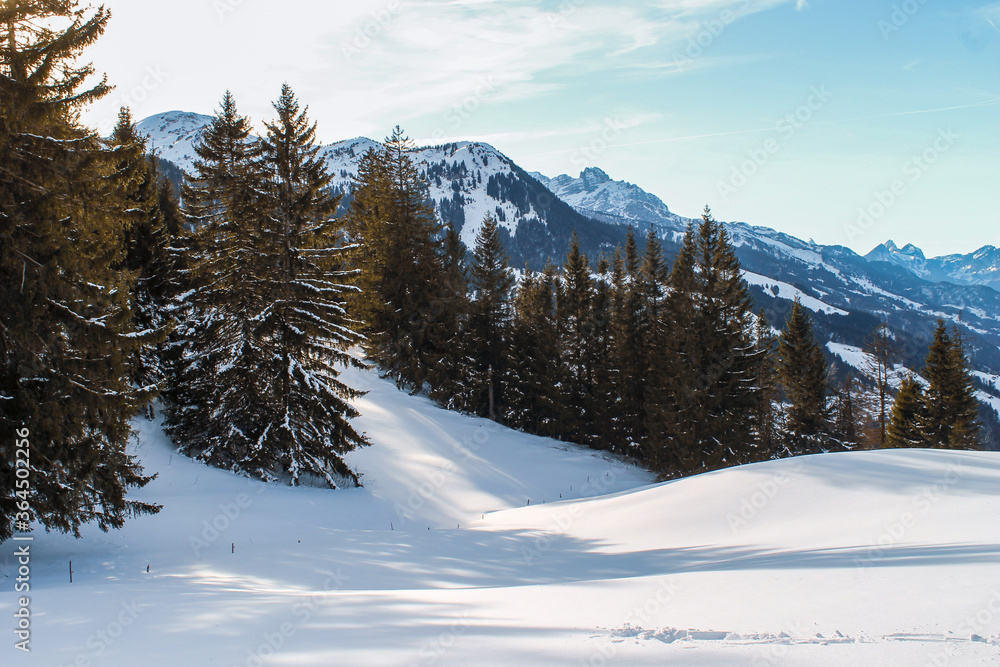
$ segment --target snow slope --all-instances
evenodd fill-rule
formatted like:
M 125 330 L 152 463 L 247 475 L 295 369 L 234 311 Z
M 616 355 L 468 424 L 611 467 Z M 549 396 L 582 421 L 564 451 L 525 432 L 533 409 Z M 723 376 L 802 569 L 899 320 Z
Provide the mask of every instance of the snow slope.
M 32 656 L 27 660 L 7 642 L 0 651 L 3 664 L 72 665 L 634 665 L 676 663 L 688 665 L 935 665 L 994 664 L 1000 654 L 1000 454 L 933 451 L 895 451 L 834 454 L 753 465 L 652 486 L 649 474 L 590 450 L 509 431 L 491 423 L 439 410 L 425 398 L 408 396 L 369 372 L 350 370 L 344 378 L 370 393 L 358 403 L 363 416 L 358 422 L 375 444 L 349 457 L 364 476 L 364 489 L 334 491 L 265 485 L 200 465 L 173 452 L 157 423 L 138 420 L 137 455 L 160 477 L 135 496 L 165 504 L 161 515 L 133 520 L 121 531 L 105 534 L 88 527 L 82 540 L 37 531 L 32 546 Z M 10 542 L 1 557 L 10 592 L 15 565 Z M 13 594 L 0 597 L 0 615 L 11 619 Z M 75 575 L 71 585 L 66 572 L 71 559 Z
M 810 310 L 827 314 L 848 315 L 847 311 L 834 307 L 804 293 L 797 288 L 784 282 L 777 280 L 748 271 L 743 271 L 743 276 L 748 284 L 761 286 L 778 298 L 789 300 L 798 299 L 803 306 Z

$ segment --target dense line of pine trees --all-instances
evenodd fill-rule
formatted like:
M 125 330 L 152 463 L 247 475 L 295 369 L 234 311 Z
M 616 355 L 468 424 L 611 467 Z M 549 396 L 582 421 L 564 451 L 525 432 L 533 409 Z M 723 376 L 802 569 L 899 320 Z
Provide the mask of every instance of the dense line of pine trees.
M 699 225 L 690 227 L 671 267 L 652 232 L 641 249 L 633 236 L 612 255 L 588 259 L 575 239 L 562 265 L 517 275 L 508 264 L 499 220 L 487 216 L 470 253 L 452 227 L 440 225 L 401 129 L 363 157 L 350 206 L 341 214 L 311 123 L 290 88 L 283 86 L 264 137 L 257 139 L 229 93 L 196 148 L 199 157 L 179 200 L 124 109 L 112 136 L 104 140 L 78 122 L 80 110 L 109 91 L 104 82 L 83 90 L 92 68 L 75 66 L 75 55 L 103 34 L 108 12 L 79 10 L 75 2 L 15 0 L 0 7 L 0 445 L 0 541 L 12 535 L 21 509 L 47 527 L 72 532 L 91 520 L 105 530 L 160 507 L 126 499 L 126 492 L 151 480 L 126 450 L 133 417 L 161 395 L 169 433 L 186 453 L 217 466 L 269 480 L 337 486 L 359 483 L 342 456 L 368 441 L 351 426 L 357 393 L 338 378 L 343 367 L 365 365 L 348 351 L 355 346 L 401 387 L 424 392 L 443 405 L 522 429 L 628 455 L 667 477 L 782 456 L 857 446 L 857 386 L 834 387 L 806 310 L 797 301 L 778 337 L 753 305 L 726 231 L 707 209 Z M 939 323 L 923 374 L 929 386 L 905 380 L 889 416 L 882 385 L 882 446 L 979 447 L 972 388 L 960 335 Z M 14 432 L 31 433 L 30 485 L 17 485 Z M 887 382 L 888 345 L 879 379 Z
M 505 253 L 499 221 L 488 214 L 469 254 L 453 228 L 440 226 L 411 158 L 409 143 L 398 127 L 382 149 L 369 151 L 361 161 L 358 186 L 344 225 L 355 248 L 350 260 L 359 290 L 349 303 L 362 322 L 367 357 L 400 386 L 426 392 L 444 406 L 485 417 L 525 431 L 572 441 L 628 455 L 667 477 L 777 457 L 861 446 L 864 419 L 858 382 L 851 378 L 837 388 L 805 307 L 796 301 L 781 333 L 776 337 L 762 312 L 757 315 L 727 233 L 706 208 L 700 226 L 688 228 L 681 251 L 669 268 L 656 235 L 650 232 L 641 251 L 631 232 L 625 247 L 592 263 L 575 238 L 561 268 L 552 263 L 542 272 L 525 271 L 517 280 Z M 971 382 L 960 341 L 943 356 L 932 349 L 926 373 L 936 387 L 935 370 L 945 358 L 953 367 L 940 373 L 952 386 L 948 407 L 927 413 L 924 446 L 979 447 Z M 952 409 L 962 401 L 963 413 Z

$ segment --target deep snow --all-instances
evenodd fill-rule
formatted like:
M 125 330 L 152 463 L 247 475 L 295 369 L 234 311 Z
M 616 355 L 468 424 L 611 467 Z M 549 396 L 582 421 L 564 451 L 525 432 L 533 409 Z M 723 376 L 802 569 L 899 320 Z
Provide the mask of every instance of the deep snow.
M 895 665 L 996 664 L 1000 657 L 1000 454 L 914 450 L 833 454 L 759 464 L 656 485 L 649 474 L 591 450 L 514 432 L 487 422 L 440 410 L 423 397 L 408 396 L 370 372 L 350 370 L 344 376 L 351 385 L 367 390 L 357 424 L 375 444 L 348 457 L 362 474 L 365 488 L 335 491 L 267 485 L 207 467 L 175 453 L 157 423 L 138 419 L 137 454 L 157 479 L 135 496 L 164 504 L 161 515 L 132 520 L 124 530 L 105 534 L 89 526 L 81 539 L 36 531 L 32 549 L 32 654 L 15 651 L 11 633 L 0 654 L 5 665 L 463 665 L 476 664 Z M 6 542 L 0 555 L 8 593 L 0 599 L 0 613 L 13 625 L 14 543 Z M 74 583 L 68 583 L 68 561 L 73 560 Z

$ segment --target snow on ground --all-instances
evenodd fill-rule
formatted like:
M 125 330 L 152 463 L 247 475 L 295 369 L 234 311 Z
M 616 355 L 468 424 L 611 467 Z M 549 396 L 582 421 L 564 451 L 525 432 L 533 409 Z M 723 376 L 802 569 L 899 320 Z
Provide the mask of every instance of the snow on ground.
M 834 307 L 806 294 L 797 288 L 787 283 L 755 273 L 743 270 L 743 276 L 748 284 L 760 286 L 769 291 L 777 297 L 782 299 L 791 300 L 798 298 L 803 306 L 815 312 L 821 312 L 827 314 L 848 315 L 847 311 Z
M 156 423 L 139 420 L 138 456 L 159 478 L 135 496 L 164 503 L 161 515 L 132 520 L 124 530 L 104 534 L 88 526 L 82 540 L 37 531 L 32 547 L 32 656 L 14 651 L 10 634 L 1 653 L 3 664 L 72 665 L 606 665 L 940 665 L 995 664 L 1000 654 L 1000 454 L 918 450 L 831 454 L 753 465 L 656 485 L 649 474 L 587 449 L 526 435 L 438 409 L 425 398 L 408 396 L 368 371 L 346 371 L 348 382 L 371 392 L 358 403 L 374 446 L 352 454 L 349 461 L 364 473 L 364 489 L 334 491 L 266 485 L 206 467 L 174 453 Z M 0 560 L 11 591 L 15 574 L 14 544 L 6 542 Z M 0 597 L 0 615 L 12 619 L 13 593 Z M 74 583 L 68 583 L 68 561 L 73 560 Z
M 842 359 L 848 365 L 862 373 L 869 376 L 873 373 L 872 369 L 874 361 L 873 357 L 858 347 L 830 341 L 826 344 L 829 351 Z M 900 364 L 895 364 L 887 374 L 888 383 L 891 388 L 898 390 L 902 383 L 903 378 L 909 375 L 915 377 L 922 385 L 928 385 L 927 381 L 917 373 Z
M 983 382 L 997 391 L 1000 392 L 1000 375 L 991 374 L 978 371 L 973 371 L 973 375 L 977 376 Z

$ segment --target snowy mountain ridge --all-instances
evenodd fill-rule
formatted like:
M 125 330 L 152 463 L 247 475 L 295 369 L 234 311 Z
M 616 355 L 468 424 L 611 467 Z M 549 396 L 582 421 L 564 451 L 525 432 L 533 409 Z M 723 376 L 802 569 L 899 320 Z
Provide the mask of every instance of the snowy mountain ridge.
M 585 251 L 597 254 L 603 249 L 611 249 L 625 238 L 622 234 L 609 233 L 602 225 L 579 214 L 548 191 L 496 148 L 481 142 L 465 141 L 419 148 L 413 154 L 414 164 L 428 183 L 428 193 L 441 220 L 454 226 L 467 246 L 471 248 L 487 213 L 494 215 L 505 231 L 513 265 L 520 267 L 527 263 L 539 269 L 547 258 L 563 255 L 574 230 L 579 229 L 586 239 Z M 199 132 L 213 120 L 211 116 L 175 111 L 152 116 L 137 124 L 138 131 L 148 137 L 150 149 L 187 172 L 193 170 L 195 155 L 193 147 Z M 360 161 L 366 151 L 382 144 L 367 138 L 359 137 L 322 146 L 320 151 L 334 177 L 333 186 L 349 195 L 354 187 Z
M 927 259 L 920 249 L 910 243 L 900 249 L 890 240 L 873 249 L 864 257 L 870 261 L 886 262 L 902 267 L 920 277 L 934 281 L 945 281 L 963 285 L 981 284 L 1000 290 L 1000 249 L 992 245 L 986 245 L 971 253 L 943 255 Z

